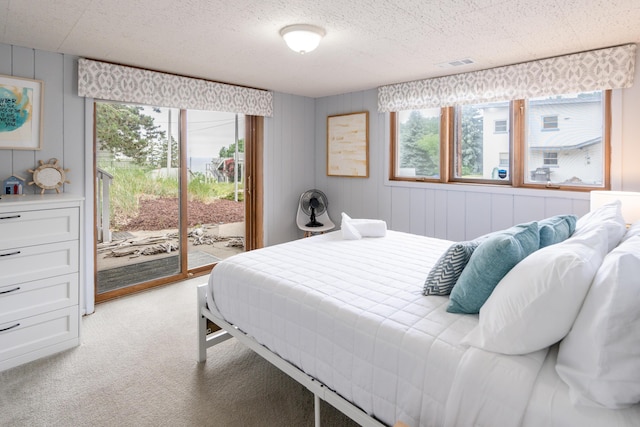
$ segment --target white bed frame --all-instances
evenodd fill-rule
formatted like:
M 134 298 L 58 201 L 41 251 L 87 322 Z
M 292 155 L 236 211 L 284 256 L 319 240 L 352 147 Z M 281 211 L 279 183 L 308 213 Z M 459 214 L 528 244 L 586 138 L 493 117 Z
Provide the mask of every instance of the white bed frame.
M 327 402 L 360 425 L 368 427 L 384 427 L 385 425 L 371 417 L 359 408 L 343 398 L 320 382 L 302 371 L 298 368 L 273 353 L 250 336 L 241 331 L 233 325 L 218 317 L 208 309 L 206 299 L 207 283 L 198 286 L 197 292 L 198 342 L 198 362 L 205 362 L 207 357 L 207 349 L 234 337 L 302 385 L 314 394 L 315 427 L 320 427 L 320 400 Z M 207 334 L 207 318 L 223 329 L 211 334 Z

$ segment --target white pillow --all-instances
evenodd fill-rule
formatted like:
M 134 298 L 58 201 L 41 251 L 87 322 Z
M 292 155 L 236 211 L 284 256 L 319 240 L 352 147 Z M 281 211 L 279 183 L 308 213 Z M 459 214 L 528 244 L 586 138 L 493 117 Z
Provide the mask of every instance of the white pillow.
M 607 242 L 605 233 L 599 228 L 578 238 L 571 238 L 557 244 L 548 246 L 533 253 L 516 265 L 498 284 L 479 312 L 479 324 L 463 339 L 463 343 L 490 351 L 507 354 L 527 354 L 547 347 L 562 339 L 569 331 L 579 311 L 593 278 L 605 255 Z
M 621 212 L 621 203 L 619 199 L 612 202 L 601 206 L 594 210 L 589 212 L 577 220 L 576 228 L 572 236 L 579 236 L 590 232 L 594 229 L 604 225 L 608 238 L 608 252 L 615 248 L 620 241 L 626 230 L 626 224 Z
M 569 385 L 572 402 L 611 408 L 622 408 L 640 402 L 640 234 L 627 239 L 606 256 L 594 279 L 593 283 L 572 329 L 560 345 L 556 369 L 561 378 Z

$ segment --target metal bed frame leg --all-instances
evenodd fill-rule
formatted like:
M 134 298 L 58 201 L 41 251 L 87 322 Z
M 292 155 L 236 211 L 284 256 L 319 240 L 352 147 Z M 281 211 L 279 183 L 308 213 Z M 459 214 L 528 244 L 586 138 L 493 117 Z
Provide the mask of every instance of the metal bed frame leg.
M 320 412 L 320 397 L 316 394 L 314 392 L 314 402 L 315 422 L 315 427 L 321 427 Z
M 198 355 L 197 360 L 201 363 L 206 361 L 207 355 L 206 331 L 207 325 L 207 320 L 204 315 L 201 314 L 201 307 L 204 307 L 206 303 L 206 287 L 198 287 L 197 304 L 198 304 L 197 311 L 198 322 L 197 326 L 198 340 L 197 344 L 198 346 Z

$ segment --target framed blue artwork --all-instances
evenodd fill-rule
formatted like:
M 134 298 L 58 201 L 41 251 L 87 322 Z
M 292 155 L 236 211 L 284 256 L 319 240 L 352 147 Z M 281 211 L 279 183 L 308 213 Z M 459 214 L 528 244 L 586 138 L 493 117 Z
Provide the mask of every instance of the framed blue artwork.
M 0 75 L 0 149 L 31 150 L 40 150 L 42 146 L 42 116 L 44 83 L 41 81 Z

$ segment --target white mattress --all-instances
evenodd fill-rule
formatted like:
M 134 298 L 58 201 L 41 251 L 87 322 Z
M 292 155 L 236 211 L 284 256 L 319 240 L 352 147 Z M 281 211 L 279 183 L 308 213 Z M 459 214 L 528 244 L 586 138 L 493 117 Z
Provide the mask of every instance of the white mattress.
M 548 366 L 547 349 L 524 356 L 506 356 L 463 346 L 458 343 L 478 323 L 477 316 L 446 313 L 448 297 L 422 296 L 423 284 L 429 270 L 452 242 L 388 230 L 387 237 L 343 240 L 339 231 L 236 255 L 218 264 L 210 276 L 207 299 L 210 310 L 236 326 L 278 355 L 301 369 L 387 425 L 400 420 L 411 426 L 459 426 L 582 425 L 573 422 L 583 419 L 585 412 L 575 411 L 567 399 L 555 398 L 553 412 L 549 408 L 549 383 L 560 396 L 568 392 L 555 384 L 559 377 Z M 621 417 L 604 410 L 597 411 L 600 424 L 635 416 L 631 411 Z M 562 423 L 550 424 L 549 412 L 552 420 L 562 419 Z

